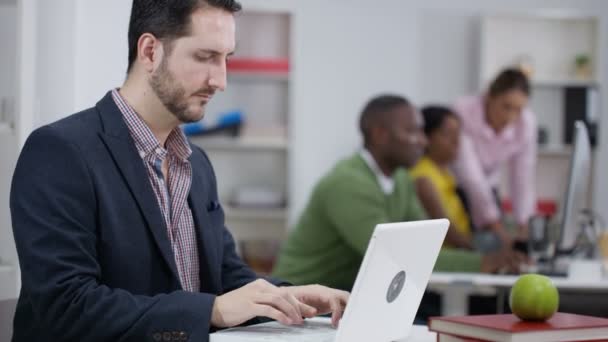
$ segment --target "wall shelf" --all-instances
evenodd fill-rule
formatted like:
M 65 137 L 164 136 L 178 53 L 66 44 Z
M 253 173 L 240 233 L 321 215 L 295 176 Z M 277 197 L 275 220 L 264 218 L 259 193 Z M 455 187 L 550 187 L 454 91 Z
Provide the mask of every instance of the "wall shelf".
M 539 79 L 537 80 L 533 79 L 531 83 L 536 87 L 555 88 L 578 87 L 598 88 L 600 85 L 598 82 L 591 80 L 561 79 Z
M 509 15 L 490 15 L 482 17 L 481 56 L 480 80 L 484 86 L 504 67 L 522 65 L 531 69 L 532 77 L 539 79 L 533 82 L 539 86 L 562 87 L 573 85 L 578 86 L 596 86 L 594 81 L 601 72 L 601 61 L 598 42 L 599 33 L 599 24 L 597 18 L 564 13 L 558 16 L 536 15 L 532 14 L 524 15 L 513 14 Z M 590 69 L 588 77 L 591 81 L 576 79 L 574 73 L 575 61 L 581 54 L 590 57 Z
M 287 219 L 287 212 L 285 208 L 244 208 L 229 206 L 225 207 L 225 214 L 227 219 L 259 220 L 283 220 L 283 221 Z
M 286 82 L 288 82 L 290 77 L 289 73 L 259 72 L 261 71 L 251 71 L 247 72 L 229 72 L 227 77 L 231 80 L 238 81 L 248 81 L 252 82 L 261 81 Z
M 289 81 L 290 71 L 289 59 L 279 58 L 236 58 L 236 57 L 229 60 L 227 64 L 228 76 L 230 79 L 238 81 L 278 81 L 285 82 Z
M 237 208 L 229 206 L 225 207 L 226 225 L 237 241 L 282 241 L 287 235 L 287 211 L 285 208 L 267 209 L 253 209 Z
M 571 146 L 539 146 L 538 149 L 538 156 L 541 157 L 551 157 L 568 158 L 571 156 L 572 150 Z
M 232 137 L 217 137 L 189 136 L 190 140 L 195 144 L 205 150 L 244 151 L 258 150 L 263 151 L 273 151 L 286 152 L 288 148 L 288 142 L 286 137 L 282 136 L 242 136 L 234 138 Z
M 237 73 L 241 73 L 260 72 L 264 73 L 287 74 L 289 73 L 290 67 L 289 59 L 285 58 L 249 58 L 235 57 L 228 60 L 227 65 L 228 72 Z
M 277 191 L 287 199 L 290 195 L 289 183 L 290 175 L 290 130 L 292 105 L 291 100 L 293 80 L 290 70 L 292 66 L 290 57 L 292 16 L 290 11 L 276 11 L 259 8 L 254 11 L 246 10 L 237 17 L 236 54 L 227 61 L 228 84 L 226 90 L 217 96 L 207 109 L 207 122 L 212 122 L 215 114 L 227 112 L 236 108 L 243 113 L 243 125 L 237 137 L 223 136 L 190 136 L 192 143 L 202 147 L 208 154 L 218 177 L 218 193 L 221 199 L 234 198 L 235 191 L 249 187 L 266 187 Z M 226 226 L 234 236 L 238 246 L 255 241 L 282 241 L 286 236 L 289 207 L 236 207 L 227 200 L 222 202 L 225 209 Z

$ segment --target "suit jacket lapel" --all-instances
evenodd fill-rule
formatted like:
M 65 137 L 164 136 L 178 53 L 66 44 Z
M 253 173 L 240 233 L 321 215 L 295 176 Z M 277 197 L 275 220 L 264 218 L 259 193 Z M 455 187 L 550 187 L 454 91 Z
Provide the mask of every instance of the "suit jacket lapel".
M 104 133 L 99 134 L 106 145 L 125 180 L 143 215 L 158 247 L 165 261 L 172 272 L 178 284 L 180 284 L 179 277 L 171 245 L 168 236 L 167 228 L 151 185 L 144 165 L 138 153 L 127 126 L 123 121 L 122 114 L 114 102 L 110 92 L 97 104 L 103 126 Z
M 188 200 L 195 223 L 198 241 L 199 253 L 201 285 L 201 292 L 217 293 L 221 288 L 219 275 L 220 277 L 221 268 L 217 271 L 217 252 L 215 242 L 218 242 L 218 238 L 213 234 L 215 227 L 211 227 L 212 222 L 207 211 L 208 193 L 213 190 L 207 188 L 202 178 L 206 175 L 209 176 L 210 170 L 205 170 L 200 167 L 201 163 L 197 160 L 197 152 L 195 148 L 191 157 L 192 173 L 192 181 L 191 188 Z

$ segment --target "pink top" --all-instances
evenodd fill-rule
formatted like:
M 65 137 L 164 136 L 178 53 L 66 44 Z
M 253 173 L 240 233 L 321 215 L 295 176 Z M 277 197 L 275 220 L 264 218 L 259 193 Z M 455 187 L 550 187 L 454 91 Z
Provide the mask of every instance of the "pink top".
M 519 224 L 527 224 L 529 218 L 534 214 L 536 197 L 535 190 L 535 177 L 537 146 L 537 125 L 536 118 L 532 111 L 526 108 L 519 119 L 508 126 L 498 134 L 486 123 L 483 96 L 470 96 L 458 100 L 453 109 L 462 120 L 462 132 L 460 148 L 457 159 L 454 165 L 454 173 L 467 195 L 471 209 L 473 222 L 478 228 L 500 220 L 500 214 L 492 192 L 492 188 L 498 188 L 500 181 L 500 169 L 504 164 L 508 164 L 509 178 L 509 192 L 513 205 L 515 217 Z

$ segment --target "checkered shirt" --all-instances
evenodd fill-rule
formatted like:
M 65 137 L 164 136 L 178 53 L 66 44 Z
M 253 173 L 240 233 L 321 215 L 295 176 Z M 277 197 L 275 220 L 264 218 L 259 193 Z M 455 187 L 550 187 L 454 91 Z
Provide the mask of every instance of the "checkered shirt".
M 152 187 L 166 226 L 181 284 L 184 290 L 192 292 L 199 292 L 200 286 L 198 251 L 193 217 L 187 201 L 192 179 L 192 168 L 188 159 L 192 151 L 185 136 L 179 127 L 174 129 L 169 135 L 165 143 L 166 148 L 161 145 L 148 126 L 119 93 L 116 88 L 112 92 L 113 98 L 121 112 L 147 171 L 148 177 Z M 165 158 L 168 163 L 168 173 L 166 182 L 162 172 L 162 165 Z

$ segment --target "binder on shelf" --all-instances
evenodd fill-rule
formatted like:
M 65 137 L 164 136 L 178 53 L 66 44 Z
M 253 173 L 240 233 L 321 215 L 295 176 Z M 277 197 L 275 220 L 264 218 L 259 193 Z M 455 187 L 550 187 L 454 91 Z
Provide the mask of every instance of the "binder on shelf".
M 574 129 L 574 122 L 580 120 L 585 123 L 589 132 L 589 136 L 592 146 L 595 147 L 598 137 L 598 133 L 597 129 L 598 123 L 599 97 L 595 88 L 583 87 L 567 87 L 564 91 L 564 108 L 565 112 L 564 121 L 564 142 L 567 144 L 572 144 Z
M 289 59 L 285 58 L 268 59 L 252 58 L 235 58 L 228 59 L 227 66 L 228 72 L 241 72 L 264 73 L 288 73 L 290 69 Z
M 230 205 L 236 208 L 264 208 L 268 209 L 277 208 L 284 208 L 286 204 L 285 196 L 282 192 L 269 187 L 259 186 L 248 186 L 246 187 L 240 187 L 235 190 L 230 201 Z

